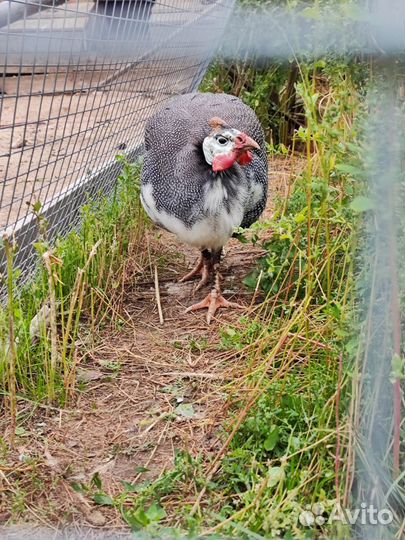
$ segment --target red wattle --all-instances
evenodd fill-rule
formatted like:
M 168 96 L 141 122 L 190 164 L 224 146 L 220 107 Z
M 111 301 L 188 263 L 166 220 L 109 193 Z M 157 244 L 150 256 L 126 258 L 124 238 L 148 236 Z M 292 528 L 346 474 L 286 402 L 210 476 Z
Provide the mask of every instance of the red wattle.
M 251 152 L 250 151 L 246 151 L 244 152 L 243 152 L 238 156 L 237 161 L 240 165 L 247 165 L 252 162 L 253 158 L 253 156 Z
M 214 172 L 219 172 L 228 169 L 235 163 L 236 157 L 235 152 L 231 152 L 233 153 L 214 156 L 212 164 L 212 168 Z

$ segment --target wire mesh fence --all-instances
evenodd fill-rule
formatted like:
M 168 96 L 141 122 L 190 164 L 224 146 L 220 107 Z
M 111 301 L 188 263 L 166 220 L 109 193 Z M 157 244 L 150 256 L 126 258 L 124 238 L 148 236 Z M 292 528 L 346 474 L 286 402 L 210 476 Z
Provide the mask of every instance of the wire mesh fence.
M 42 213 L 47 220 L 49 238 L 65 233 L 76 225 L 80 217 L 80 209 L 87 200 L 109 192 L 113 186 L 120 168 L 115 159 L 116 154 L 125 154 L 131 161 L 141 153 L 144 124 L 157 108 L 172 95 L 196 89 L 214 52 L 234 0 L 213 1 L 201 0 L 95 0 L 79 0 L 30 2 L 14 0 L 4 1 L 0 3 L 0 173 L 2 180 L 0 187 L 1 228 L 14 235 L 19 247 L 15 261 L 26 279 L 35 259 L 33 243 L 38 231 L 31 205 L 40 204 Z M 4 257 L 0 252 L 0 265 L 4 268 Z
M 0 4 L 0 64 L 1 68 L 0 137 L 0 227 L 15 235 L 19 248 L 14 261 L 27 279 L 36 257 L 33 245 L 38 230 L 31 206 L 39 201 L 49 225 L 48 235 L 64 234 L 79 222 L 81 208 L 87 200 L 111 192 L 120 168 L 114 156 L 124 153 L 131 161 L 141 154 L 144 123 L 171 95 L 196 90 L 219 43 L 234 0 L 146 0 L 100 1 L 80 0 L 31 2 L 3 0 Z M 404 193 L 403 148 L 394 137 L 403 123 L 403 100 L 389 95 L 387 88 L 401 76 L 393 68 L 384 72 L 386 86 L 380 88 L 378 96 L 387 96 L 377 109 L 377 128 L 367 127 L 374 136 L 369 152 L 375 159 L 366 173 L 370 180 L 377 216 L 366 249 L 376 255 L 371 285 L 367 282 L 365 304 L 370 306 L 365 337 L 364 366 L 365 382 L 359 390 L 361 405 L 356 413 L 355 434 L 356 450 L 359 456 L 354 484 L 355 497 L 358 503 L 391 508 L 395 523 L 388 528 L 379 526 L 371 531 L 368 523 L 357 525 L 355 533 L 359 538 L 385 538 L 403 535 L 403 472 L 393 480 L 390 459 L 394 437 L 394 413 L 398 414 L 391 378 L 403 381 L 403 359 L 399 375 L 393 368 L 396 358 L 403 357 L 403 339 L 400 334 L 403 318 L 393 300 L 404 298 L 403 223 Z M 328 53 L 330 42 L 339 52 L 359 49 L 359 36 L 365 35 L 360 47 L 363 52 L 382 50 L 387 55 L 404 51 L 403 35 L 394 29 L 404 21 L 397 15 L 393 31 L 381 14 L 388 11 L 384 2 L 377 2 L 367 21 L 381 21 L 379 41 L 365 27 L 336 28 L 326 36 L 322 19 L 319 51 Z M 268 18 L 252 19 L 250 25 L 255 37 L 243 43 L 260 43 L 262 55 L 290 57 L 293 38 L 313 36 L 312 27 L 296 32 L 295 20 L 288 26 L 289 18 L 272 12 Z M 228 32 L 224 55 L 232 55 L 246 28 L 244 22 L 234 19 L 232 32 Z M 401 2 L 392 2 L 392 12 L 400 13 Z M 269 20 L 272 24 L 272 40 L 267 39 Z M 399 392 L 399 406 L 403 408 L 403 398 Z M 0 271 L 4 261 L 0 251 Z

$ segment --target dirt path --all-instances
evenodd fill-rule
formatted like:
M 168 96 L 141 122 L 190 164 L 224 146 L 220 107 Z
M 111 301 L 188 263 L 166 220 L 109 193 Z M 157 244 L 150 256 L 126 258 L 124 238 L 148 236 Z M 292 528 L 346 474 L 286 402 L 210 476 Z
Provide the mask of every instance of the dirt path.
M 237 357 L 220 348 L 221 332 L 240 318 L 242 312 L 221 310 L 216 320 L 208 327 L 203 312 L 184 314 L 185 307 L 207 294 L 205 290 L 193 295 L 194 283 L 178 284 L 177 280 L 195 261 L 197 252 L 179 245 L 170 233 L 154 230 L 150 231 L 148 239 L 152 265 L 158 265 L 164 325 L 159 324 L 152 271 L 147 269 L 144 280 L 135 287 L 128 284 L 124 307 L 127 323 L 114 330 L 107 328 L 95 347 L 88 351 L 81 363 L 80 377 L 87 380 L 79 385 L 82 389 L 74 408 L 66 410 L 37 410 L 32 414 L 27 405 L 27 424 L 18 440 L 18 457 L 5 485 L 7 498 L 1 499 L 4 522 L 11 514 L 19 516 L 18 504 L 28 509 L 23 518 L 43 525 L 69 522 L 121 529 L 124 525 L 118 511 L 94 506 L 71 488 L 73 482 L 88 483 L 96 471 L 101 476 L 105 492 L 112 494 L 122 490 L 121 479 L 130 482 L 157 477 L 172 466 L 176 449 L 185 449 L 193 456 L 218 450 L 218 428 L 226 416 L 226 396 L 222 386 L 240 371 Z M 223 266 L 225 295 L 248 306 L 252 300 L 252 292 L 243 287 L 242 280 L 255 266 L 256 260 L 261 254 L 259 249 L 232 239 L 228 244 Z M 276 192 L 284 194 L 291 174 L 291 163 L 280 158 L 272 160 L 270 173 L 271 197 L 265 217 L 271 213 L 271 202 Z M 149 472 L 137 473 L 139 467 L 146 467 Z

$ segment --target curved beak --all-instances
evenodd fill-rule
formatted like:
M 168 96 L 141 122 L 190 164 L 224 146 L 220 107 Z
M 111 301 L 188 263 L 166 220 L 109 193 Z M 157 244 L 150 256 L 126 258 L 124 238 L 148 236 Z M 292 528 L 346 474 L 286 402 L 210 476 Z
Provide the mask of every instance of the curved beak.
M 260 149 L 260 147 L 258 143 L 253 139 L 244 133 L 240 133 L 236 138 L 236 148 L 242 150 L 256 149 Z

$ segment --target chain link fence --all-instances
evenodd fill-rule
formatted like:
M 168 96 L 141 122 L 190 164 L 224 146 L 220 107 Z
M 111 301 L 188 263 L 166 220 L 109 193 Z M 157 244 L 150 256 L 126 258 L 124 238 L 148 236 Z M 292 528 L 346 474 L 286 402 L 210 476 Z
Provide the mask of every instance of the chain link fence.
M 47 220 L 49 238 L 70 231 L 80 221 L 80 208 L 90 199 L 110 192 L 121 169 L 114 156 L 123 153 L 131 161 L 141 154 L 144 123 L 170 96 L 197 89 L 221 37 L 234 0 L 66 0 L 46 0 L 34 1 L 2 0 L 0 4 L 0 209 L 0 229 L 14 236 L 19 247 L 15 262 L 22 271 L 22 281 L 27 280 L 36 257 L 33 244 L 38 233 L 32 205 L 41 203 L 41 212 Z M 0 271 L 5 268 L 4 254 L 0 251 Z

